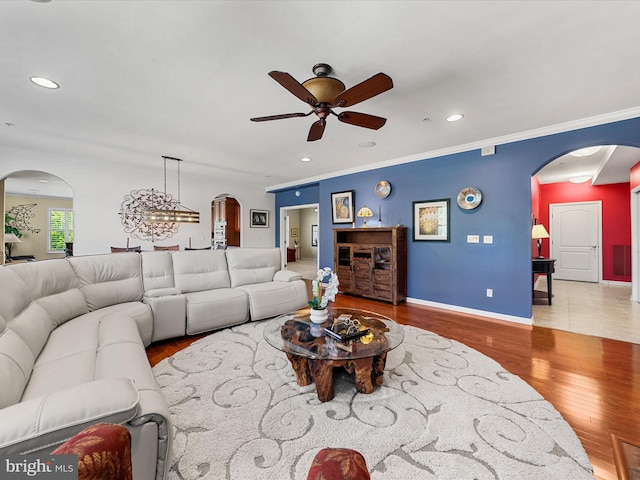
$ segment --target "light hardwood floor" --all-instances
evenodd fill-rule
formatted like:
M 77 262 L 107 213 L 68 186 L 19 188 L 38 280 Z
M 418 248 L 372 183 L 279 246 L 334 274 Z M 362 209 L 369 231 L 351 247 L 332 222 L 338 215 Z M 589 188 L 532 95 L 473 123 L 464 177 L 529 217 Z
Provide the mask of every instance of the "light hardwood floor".
M 398 306 L 339 294 L 335 306 L 373 310 L 395 319 L 400 323 L 413 325 L 461 342 L 496 360 L 506 369 L 519 376 L 534 388 L 559 411 L 576 432 L 592 462 L 597 480 L 613 480 L 617 479 L 610 433 L 638 442 L 640 438 L 638 423 L 640 412 L 640 345 L 593 336 L 583 335 L 545 327 L 525 326 L 411 304 L 403 303 Z M 152 366 L 203 335 L 153 344 L 147 351 Z

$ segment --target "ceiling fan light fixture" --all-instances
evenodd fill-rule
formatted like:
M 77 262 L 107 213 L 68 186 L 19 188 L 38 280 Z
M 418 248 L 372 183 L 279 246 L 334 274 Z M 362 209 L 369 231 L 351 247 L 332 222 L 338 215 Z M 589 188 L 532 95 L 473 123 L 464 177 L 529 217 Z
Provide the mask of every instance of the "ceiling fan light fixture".
M 588 147 L 576 150 L 569 153 L 569 155 L 582 158 L 593 155 L 602 149 L 602 146 L 591 146 L 593 147 Z
M 576 176 L 569 178 L 569 182 L 578 184 L 579 183 L 584 183 L 591 179 L 592 177 L 588 175 L 584 175 L 580 176 Z
M 319 103 L 326 103 L 331 104 L 337 96 L 339 94 L 343 92 L 346 88 L 343 82 L 332 77 L 324 76 L 310 78 L 301 84 L 316 97 Z

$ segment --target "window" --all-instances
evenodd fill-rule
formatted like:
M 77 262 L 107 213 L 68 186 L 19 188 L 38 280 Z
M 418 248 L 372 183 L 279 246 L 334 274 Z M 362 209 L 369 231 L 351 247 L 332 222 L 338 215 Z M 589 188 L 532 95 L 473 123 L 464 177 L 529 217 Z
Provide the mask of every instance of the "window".
M 73 242 L 73 209 L 57 208 L 49 208 L 49 245 L 48 249 L 50 253 L 64 252 L 66 242 Z

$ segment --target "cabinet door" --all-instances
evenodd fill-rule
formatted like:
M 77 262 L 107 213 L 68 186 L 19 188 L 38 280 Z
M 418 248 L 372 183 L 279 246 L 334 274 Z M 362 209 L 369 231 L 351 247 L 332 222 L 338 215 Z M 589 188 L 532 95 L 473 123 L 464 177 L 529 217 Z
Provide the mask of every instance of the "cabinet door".
M 356 294 L 366 296 L 371 296 L 373 291 L 372 286 L 372 254 L 370 248 L 366 249 L 359 248 L 354 250 L 353 255 L 353 289 Z

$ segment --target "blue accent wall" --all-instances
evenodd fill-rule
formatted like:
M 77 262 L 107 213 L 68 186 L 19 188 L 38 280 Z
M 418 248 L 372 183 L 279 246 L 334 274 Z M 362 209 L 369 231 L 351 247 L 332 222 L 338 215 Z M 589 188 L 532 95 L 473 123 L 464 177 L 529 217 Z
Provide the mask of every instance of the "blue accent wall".
M 640 118 L 631 119 L 497 146 L 495 155 L 482 157 L 479 150 L 465 152 L 326 179 L 312 185 L 306 185 L 276 192 L 276 213 L 284 206 L 319 203 L 319 243 L 320 266 L 333 266 L 333 228 L 351 228 L 345 224 L 333 225 L 331 210 L 331 193 L 354 189 L 356 210 L 366 204 L 374 211 L 374 217 L 369 220 L 369 226 L 378 226 L 378 212 L 380 207 L 383 226 L 403 225 L 409 227 L 408 258 L 408 296 L 416 299 L 528 319 L 532 314 L 531 281 L 531 176 L 547 163 L 573 150 L 593 145 L 624 145 L 640 147 Z M 413 241 L 412 214 L 414 201 L 443 199 L 450 199 L 450 242 Z M 483 194 L 481 206 L 473 210 L 460 209 L 455 201 L 459 191 L 468 186 L 478 187 Z M 379 180 L 388 180 L 392 186 L 391 196 L 381 200 L 375 196 L 374 187 Z M 467 243 L 467 235 L 480 235 L 480 244 Z M 493 244 L 482 244 L 483 235 L 493 235 Z M 493 298 L 486 297 L 486 288 L 493 288 Z M 362 219 L 356 219 L 356 226 L 362 226 Z M 294 196 L 297 189 L 301 196 Z

